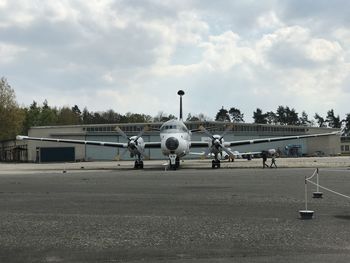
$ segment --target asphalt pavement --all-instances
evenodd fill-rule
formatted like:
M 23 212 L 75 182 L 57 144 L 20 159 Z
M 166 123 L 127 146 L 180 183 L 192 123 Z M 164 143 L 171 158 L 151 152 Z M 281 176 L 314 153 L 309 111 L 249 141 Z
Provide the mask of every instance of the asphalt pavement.
M 134 170 L 122 165 L 114 169 L 102 169 L 82 167 L 80 163 L 70 171 L 65 164 L 51 164 L 55 168 L 17 169 L 1 164 L 0 185 L 0 262 L 331 262 L 350 262 L 350 199 L 326 192 L 323 199 L 312 199 L 313 185 L 308 185 L 308 208 L 315 211 L 314 220 L 301 220 L 298 211 L 305 208 L 304 199 L 304 177 L 312 174 L 316 168 L 286 168 L 281 169 L 243 168 L 228 169 L 190 168 L 184 162 L 184 168 L 177 171 L 152 168 L 141 170 Z M 345 167 L 320 168 L 320 184 L 346 195 L 350 195 L 350 170 Z

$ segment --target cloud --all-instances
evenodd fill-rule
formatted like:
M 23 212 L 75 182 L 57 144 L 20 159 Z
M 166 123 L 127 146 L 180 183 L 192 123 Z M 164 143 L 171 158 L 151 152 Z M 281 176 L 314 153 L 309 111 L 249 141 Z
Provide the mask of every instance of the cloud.
M 264 13 L 257 18 L 257 26 L 263 29 L 274 29 L 279 28 L 284 26 L 284 25 L 280 20 L 274 11 L 270 11 L 266 13 Z
M 14 88 L 20 103 L 29 104 L 33 100 L 43 101 L 46 97 L 50 104 L 80 104 L 81 109 L 86 106 L 91 110 L 104 110 L 111 108 L 121 112 L 141 112 L 154 115 L 160 110 L 177 115 L 178 107 L 176 92 L 182 88 L 186 93 L 184 99 L 185 111 L 195 114 L 201 112 L 213 117 L 221 106 L 241 108 L 246 116 L 250 116 L 257 106 L 267 111 L 276 109 L 278 105 L 287 105 L 300 111 L 305 110 L 311 115 L 315 112 L 326 112 L 331 107 L 343 114 L 348 112 L 347 99 L 349 95 L 349 82 L 350 37 L 347 1 L 306 1 L 302 3 L 297 1 L 227 1 L 191 0 L 187 1 L 133 0 L 123 1 L 105 0 L 50 1 L 2 0 L 0 4 L 0 33 L 2 37 L 0 44 L 0 69 Z
M 21 53 L 26 51 L 26 49 L 25 48 L 20 46 L 3 43 L 0 42 L 0 64 L 7 64 L 13 62 L 17 59 L 18 59 Z
M 304 68 L 320 66 L 321 63 L 330 63 L 334 64 L 335 61 L 342 59 L 343 50 L 338 42 L 320 38 L 316 38 L 312 36 L 309 29 L 299 26 L 293 26 L 291 27 L 284 27 L 279 29 L 272 33 L 266 35 L 258 42 L 258 46 L 262 51 L 270 62 L 279 66 L 286 67 Z

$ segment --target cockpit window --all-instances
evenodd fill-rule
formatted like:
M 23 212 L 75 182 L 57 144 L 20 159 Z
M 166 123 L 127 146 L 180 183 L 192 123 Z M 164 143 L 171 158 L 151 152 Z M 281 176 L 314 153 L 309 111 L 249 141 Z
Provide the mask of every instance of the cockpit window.
M 165 131 L 172 130 L 176 129 L 174 130 L 180 130 L 182 132 L 188 132 L 188 130 L 184 124 L 180 122 L 179 123 L 173 124 L 163 125 L 160 129 L 160 131 L 164 132 Z

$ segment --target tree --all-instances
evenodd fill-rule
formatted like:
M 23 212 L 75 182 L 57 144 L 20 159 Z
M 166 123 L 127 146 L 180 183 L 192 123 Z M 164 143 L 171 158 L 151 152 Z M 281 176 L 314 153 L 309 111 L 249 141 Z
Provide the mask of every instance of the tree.
M 41 110 L 36 101 L 33 101 L 29 108 L 25 108 L 24 110 L 25 116 L 23 126 L 23 133 L 26 134 L 28 133 L 29 128 L 35 126 L 39 126 L 40 124 L 40 114 Z
M 67 107 L 62 107 L 58 112 L 58 117 L 57 124 L 62 125 L 76 125 L 80 124 L 80 119 L 77 115 L 71 108 Z
M 343 121 L 345 126 L 344 127 L 344 134 L 342 135 L 346 136 L 349 136 L 350 134 L 350 113 L 348 113 Z
M 193 115 L 190 113 L 189 113 L 186 119 L 186 121 L 200 121 L 202 122 L 209 121 L 212 119 L 202 113 L 200 113 L 197 115 Z
M 75 116 L 75 120 L 76 118 L 75 122 L 79 124 L 83 123 L 82 122 L 82 119 L 81 112 L 78 106 L 77 105 L 73 105 L 75 106 L 71 108 L 72 111 Z
M 267 122 L 267 114 L 263 114 L 261 109 L 259 108 L 258 107 L 254 113 L 253 111 L 253 115 L 254 123 L 262 124 L 266 124 Z
M 230 122 L 230 117 L 228 111 L 222 107 L 216 115 L 215 120 L 215 121 Z
M 244 115 L 239 109 L 232 107 L 231 107 L 229 111 L 229 113 L 231 117 L 232 122 L 239 123 L 245 122 L 244 121 Z
M 339 115 L 335 116 L 334 111 L 333 109 L 332 109 L 327 112 L 326 122 L 327 122 L 329 127 L 334 128 L 339 128 L 341 127 L 341 123 Z
M 314 117 L 319 127 L 326 127 L 325 123 L 325 119 L 317 113 L 316 112 Z
M 57 114 L 58 116 L 57 108 L 51 108 L 48 104 L 47 100 L 46 99 L 43 103 L 43 105 L 39 114 L 39 124 L 40 126 L 55 125 L 57 122 L 58 118 Z
M 312 123 L 308 118 L 308 114 L 304 111 L 302 111 L 301 117 L 299 119 L 299 124 L 303 126 L 311 126 L 312 124 Z
M 287 120 L 286 112 L 284 107 L 282 106 L 278 106 L 277 110 L 276 111 L 276 118 L 277 122 L 281 125 L 286 124 Z
M 101 113 L 97 112 L 93 112 L 93 124 L 105 124 L 106 122 L 106 121 L 103 117 Z
M 291 125 L 298 125 L 299 123 L 299 119 L 298 114 L 293 107 L 291 110 L 287 105 L 285 108 L 285 113 L 286 121 L 285 119 L 286 123 L 284 124 Z
M 188 115 L 186 119 L 186 121 L 199 121 L 199 118 L 194 115 L 192 117 L 191 113 L 188 113 Z
M 150 122 L 152 118 L 151 116 L 143 114 L 133 113 L 128 112 L 125 116 L 127 124 L 128 123 L 143 123 Z
M 3 140 L 13 139 L 21 131 L 24 117 L 24 113 L 19 107 L 16 101 L 15 93 L 4 77 L 0 79 L 0 135 L 0 141 Z
M 274 112 L 270 111 L 266 113 L 266 119 L 268 124 L 276 124 L 278 123 L 277 116 Z
M 169 114 L 168 116 L 162 111 L 161 111 L 154 117 L 153 118 L 153 122 L 165 122 L 172 119 L 177 119 L 175 115 Z
M 207 116 L 202 113 L 199 113 L 197 117 L 199 118 L 199 121 L 212 121 L 212 119 L 211 118 Z
M 101 117 L 103 118 L 103 123 L 110 123 L 108 124 L 119 123 L 126 122 L 124 117 L 120 114 L 115 112 L 115 111 L 111 109 L 109 110 L 101 113 Z M 96 121 L 95 123 L 97 123 Z
M 278 108 L 276 112 L 277 120 L 278 123 L 282 125 L 298 125 L 299 123 L 299 119 L 298 114 L 293 107 L 291 110 L 288 106 L 284 107 L 282 106 L 278 106 Z
M 82 116 L 82 120 L 83 124 L 93 124 L 94 122 L 93 113 L 89 112 L 87 108 L 86 107 L 83 109 Z

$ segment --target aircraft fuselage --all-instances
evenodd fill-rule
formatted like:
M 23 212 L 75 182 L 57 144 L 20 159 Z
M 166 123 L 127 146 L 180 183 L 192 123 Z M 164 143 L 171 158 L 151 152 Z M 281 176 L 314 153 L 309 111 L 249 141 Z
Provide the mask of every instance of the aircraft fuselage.
M 178 159 L 184 156 L 189 153 L 191 140 L 191 132 L 187 128 L 183 122 L 178 120 L 169 120 L 162 125 L 160 129 L 161 150 L 164 156 L 169 157 L 170 161 L 170 165 L 176 165 L 173 163 L 173 159 Z

